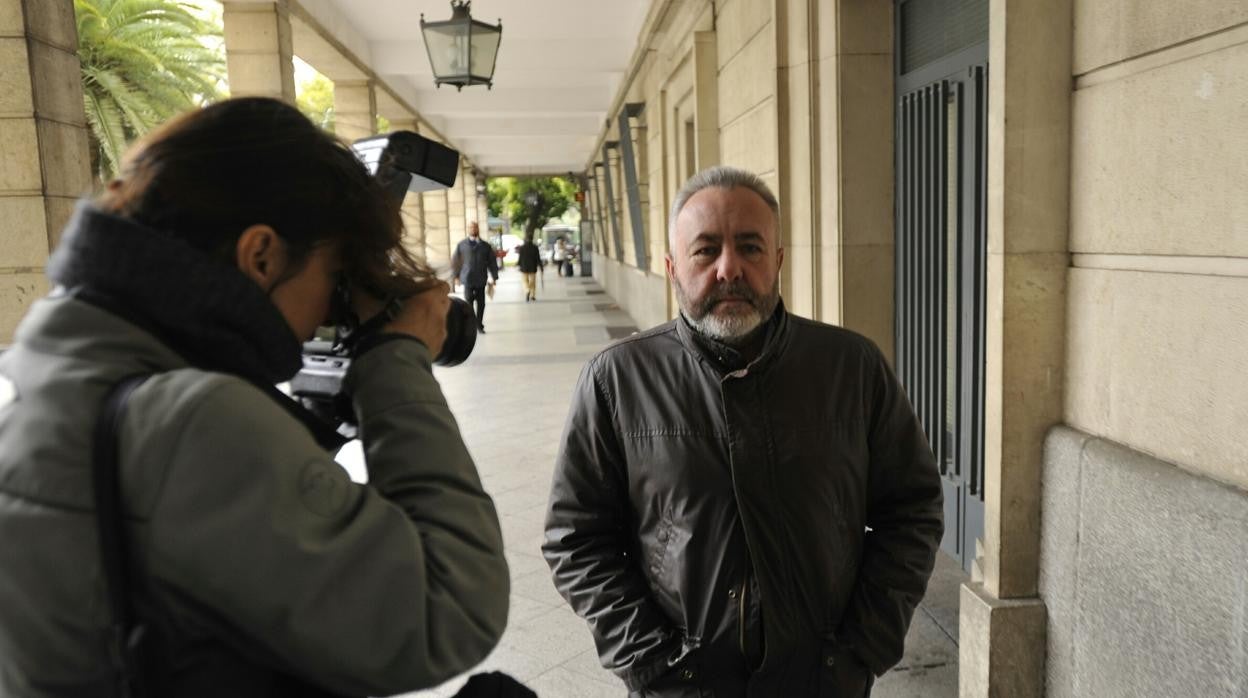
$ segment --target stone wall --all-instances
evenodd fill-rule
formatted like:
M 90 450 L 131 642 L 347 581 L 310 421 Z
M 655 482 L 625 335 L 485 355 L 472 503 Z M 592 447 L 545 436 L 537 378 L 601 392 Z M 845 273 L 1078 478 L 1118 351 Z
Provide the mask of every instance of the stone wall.
M 652 274 L 646 274 L 632 266 L 595 254 L 593 258 L 593 276 L 616 303 L 630 314 L 641 330 L 647 329 L 670 319 L 667 313 L 667 285 L 665 277 Z
M 91 194 L 93 184 L 88 155 L 88 141 L 76 50 L 77 36 L 72 3 L 67 1 L 29 0 L 0 0 L 0 213 L 0 347 L 12 341 L 14 330 L 31 303 L 49 290 L 43 267 L 79 197 Z
M 1244 614 L 1248 601 L 1248 495 L 1123 446 L 1061 426 L 1050 433 L 1045 450 L 1040 587 L 1048 612 L 1046 694 L 1049 698 L 1155 696 L 1200 696 L 1204 698 L 1238 698 L 1248 694 L 1248 628 Z
M 1081 0 L 1076 3 L 1074 63 L 1075 85 L 1072 120 L 1071 249 L 1066 420 L 1072 426 L 1157 456 L 1187 469 L 1248 490 L 1248 450 L 1242 428 L 1248 421 L 1248 239 L 1248 31 L 1248 5 L 1238 0 L 1206 0 L 1177 4 L 1161 0 Z

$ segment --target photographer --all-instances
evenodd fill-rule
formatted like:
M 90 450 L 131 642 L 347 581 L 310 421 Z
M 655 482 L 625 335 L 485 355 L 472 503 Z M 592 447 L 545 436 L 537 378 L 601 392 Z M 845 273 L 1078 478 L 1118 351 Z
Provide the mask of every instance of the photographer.
M 110 607 L 93 504 L 93 432 L 106 395 L 128 375 L 149 376 L 131 394 L 116 432 L 129 578 L 128 599 L 146 632 L 140 674 L 151 696 L 288 696 L 390 694 L 431 686 L 473 667 L 495 646 L 507 619 L 509 584 L 498 519 L 430 367 L 446 336 L 447 288 L 402 248 L 399 215 L 351 151 L 283 102 L 252 98 L 226 101 L 180 117 L 132 148 L 121 174 L 95 202 L 79 206 L 47 268 L 56 290 L 33 305 L 0 363 L 0 696 L 117 696 L 119 662 L 109 641 Z M 339 282 L 348 286 L 356 314 L 368 319 L 388 296 L 407 299 L 379 334 L 358 345 L 345 381 L 359 424 L 370 484 L 353 484 L 331 456 L 335 436 L 272 387 L 300 370 L 301 346 L 328 317 Z

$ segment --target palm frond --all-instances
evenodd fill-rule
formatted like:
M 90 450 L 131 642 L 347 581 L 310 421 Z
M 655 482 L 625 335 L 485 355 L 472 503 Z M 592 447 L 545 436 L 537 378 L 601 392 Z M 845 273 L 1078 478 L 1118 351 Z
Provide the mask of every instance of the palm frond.
M 75 0 L 85 104 L 93 141 L 99 144 L 100 177 L 114 173 L 127 141 L 142 135 L 174 115 L 219 97 L 219 86 L 225 75 L 224 53 L 204 40 L 222 36 L 222 28 L 199 18 L 188 4 L 174 0 Z
M 112 178 L 119 171 L 121 156 L 126 145 L 126 135 L 121 113 L 101 90 L 84 91 L 84 107 L 92 138 L 97 144 L 99 153 L 98 165 L 102 179 Z

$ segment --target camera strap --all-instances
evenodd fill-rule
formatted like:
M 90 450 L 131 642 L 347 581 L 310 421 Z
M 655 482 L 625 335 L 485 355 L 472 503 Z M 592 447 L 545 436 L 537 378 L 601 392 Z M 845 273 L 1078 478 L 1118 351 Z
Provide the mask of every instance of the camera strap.
M 128 401 L 134 390 L 147 380 L 148 374 L 127 376 L 108 392 L 94 430 L 93 485 L 99 547 L 111 620 L 107 636 L 110 659 L 119 675 L 119 695 L 123 698 L 139 698 L 146 695 L 139 658 L 139 649 L 145 633 L 145 626 L 136 622 L 133 604 L 129 592 L 128 547 L 121 499 L 118 448 L 118 434 Z
M 372 335 L 380 333 L 384 325 L 397 317 L 403 306 L 403 300 L 398 297 L 389 297 L 381 310 L 368 320 L 362 323 L 357 323 L 352 313 L 352 321 L 345 330 L 340 328 L 332 351 L 350 354 L 355 352 L 355 348 L 358 343 Z

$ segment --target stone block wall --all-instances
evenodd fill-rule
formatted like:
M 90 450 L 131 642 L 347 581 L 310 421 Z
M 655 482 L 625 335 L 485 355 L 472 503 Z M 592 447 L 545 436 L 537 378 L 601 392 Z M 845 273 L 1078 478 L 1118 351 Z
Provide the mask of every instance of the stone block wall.
M 0 221 L 4 221 L 4 230 L 0 232 L 0 346 L 10 342 L 17 324 L 33 301 L 46 293 L 49 285 L 43 272 L 47 256 L 55 246 L 78 198 L 92 194 L 93 185 L 88 154 L 88 141 L 76 50 L 77 38 L 72 2 L 61 0 L 0 0 L 0 123 Z
M 1248 493 L 1184 471 L 1173 464 L 1071 428 L 1057 427 L 1047 437 L 1044 462 L 1040 589 L 1048 614 L 1046 692 L 1050 698 L 1156 696 L 1200 696 L 1204 698 L 1238 698 L 1248 694 L 1248 626 L 1245 622 L 1248 592 Z
M 634 267 L 596 254 L 593 258 L 593 275 L 610 295 L 636 322 L 638 327 L 644 330 L 667 321 L 667 288 L 666 277 L 641 272 Z
M 1081 0 L 1075 4 L 1074 91 L 1073 95 L 1068 357 L 1065 421 L 1080 429 L 1158 456 L 1189 470 L 1248 490 L 1248 449 L 1242 432 L 1248 417 L 1248 275 L 1248 69 L 1248 5 L 1238 0 L 1205 0 L 1177 4 L 1159 0 Z

